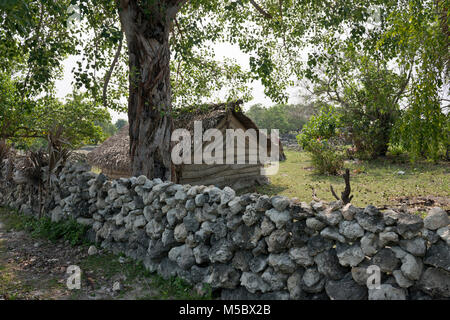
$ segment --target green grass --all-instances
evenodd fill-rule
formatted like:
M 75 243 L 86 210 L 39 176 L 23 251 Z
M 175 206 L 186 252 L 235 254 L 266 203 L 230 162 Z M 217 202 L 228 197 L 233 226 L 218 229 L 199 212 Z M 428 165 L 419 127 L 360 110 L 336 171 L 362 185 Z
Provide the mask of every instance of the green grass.
M 372 161 L 365 161 L 358 164 L 346 164 L 346 168 L 350 168 L 352 193 L 354 197 L 352 204 L 359 206 L 365 206 L 369 204 L 380 206 L 392 204 L 394 198 L 406 196 L 433 196 L 450 197 L 449 191 L 450 181 L 450 164 L 444 162 L 436 164 L 429 162 L 417 162 L 413 164 L 401 158 L 384 158 Z M 255 192 L 271 195 L 284 195 L 290 197 L 297 197 L 301 201 L 310 202 L 312 198 L 312 187 L 320 199 L 327 201 L 335 200 L 330 191 L 330 183 L 339 196 L 345 185 L 342 177 L 336 176 L 319 175 L 314 172 L 310 158 L 306 152 L 285 151 L 287 158 L 285 162 L 280 163 L 280 169 L 278 173 L 270 178 L 271 184 L 245 190 L 240 193 Z M 404 175 L 397 174 L 398 171 L 405 171 Z
M 124 285 L 131 285 L 136 281 L 144 282 L 151 290 L 142 296 L 138 297 L 140 300 L 161 299 L 190 300 L 204 300 L 211 299 L 211 290 L 206 287 L 206 294 L 202 295 L 198 294 L 189 283 L 178 277 L 173 277 L 166 279 L 154 273 L 150 273 L 141 262 L 126 258 L 122 255 L 108 254 L 89 256 L 80 263 L 81 270 L 93 270 L 96 274 L 101 275 L 107 279 L 111 279 L 118 274 L 125 276 L 126 280 Z M 121 256 L 125 261 L 121 263 L 119 259 Z
M 60 239 L 63 239 L 70 242 L 71 245 L 88 244 L 85 239 L 85 235 L 89 227 L 78 224 L 74 218 L 56 223 L 51 221 L 51 219 L 47 217 L 42 217 L 40 220 L 32 216 L 25 215 L 5 208 L 0 208 L 0 214 L 3 214 L 4 222 L 5 226 L 8 231 L 12 229 L 17 230 L 24 230 L 30 233 L 35 238 L 44 238 L 54 242 Z M 14 214 L 7 214 L 12 212 Z

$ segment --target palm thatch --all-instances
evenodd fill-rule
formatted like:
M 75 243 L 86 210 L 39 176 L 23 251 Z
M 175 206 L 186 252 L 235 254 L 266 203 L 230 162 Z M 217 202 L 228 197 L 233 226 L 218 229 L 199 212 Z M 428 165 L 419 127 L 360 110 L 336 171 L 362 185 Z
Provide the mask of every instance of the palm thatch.
M 213 104 L 175 110 L 173 115 L 174 125 L 174 129 L 182 128 L 188 130 L 193 134 L 195 121 L 202 121 L 203 132 L 209 129 L 217 127 L 227 116 L 232 115 L 241 122 L 246 129 L 255 129 L 258 133 L 258 128 L 254 122 L 244 114 L 240 106 L 244 103 L 241 100 L 229 103 Z M 100 168 L 104 173 L 109 175 L 114 178 L 128 176 L 131 174 L 131 169 L 129 153 L 129 125 L 126 125 L 116 134 L 107 139 L 106 141 L 88 154 L 88 161 L 92 166 Z M 280 142 L 280 160 L 284 160 L 285 156 Z
M 131 173 L 131 169 L 129 153 L 129 126 L 127 125 L 120 129 L 118 133 L 110 137 L 99 146 L 88 154 L 88 161 L 92 166 L 100 168 L 106 173 L 111 175 L 115 172 L 118 174 L 128 175 Z

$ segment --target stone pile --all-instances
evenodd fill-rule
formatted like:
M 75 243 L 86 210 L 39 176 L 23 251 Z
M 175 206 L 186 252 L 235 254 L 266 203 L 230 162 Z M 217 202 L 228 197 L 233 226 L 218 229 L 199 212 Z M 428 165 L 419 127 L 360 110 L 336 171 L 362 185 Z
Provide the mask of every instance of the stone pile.
M 89 233 L 90 239 L 105 248 L 143 262 L 147 269 L 165 277 L 178 276 L 195 285 L 209 284 L 214 290 L 219 290 L 223 299 L 439 299 L 450 299 L 450 221 L 446 211 L 437 207 L 430 210 L 425 218 L 403 212 L 390 210 L 380 211 L 372 205 L 362 208 L 340 202 L 299 202 L 283 197 L 254 194 L 236 195 L 234 190 L 226 187 L 180 185 L 158 179 L 150 180 L 143 176 L 110 180 L 104 175 L 91 173 L 86 165 L 78 163 L 66 165 L 52 186 L 51 199 L 47 204 L 49 214 L 54 222 L 71 217 L 83 224 L 91 226 Z M 29 213 L 36 210 L 30 201 L 29 187 L 23 184 L 1 189 L 0 202 Z M 374 265 L 381 271 L 381 285 L 377 288 L 367 288 L 367 280 Z

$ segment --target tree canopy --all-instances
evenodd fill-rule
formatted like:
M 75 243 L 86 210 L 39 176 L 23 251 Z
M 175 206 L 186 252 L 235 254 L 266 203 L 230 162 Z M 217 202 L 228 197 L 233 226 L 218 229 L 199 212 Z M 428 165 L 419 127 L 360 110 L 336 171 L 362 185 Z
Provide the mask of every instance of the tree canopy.
M 347 109 L 348 115 L 363 110 L 360 123 L 353 121 L 355 132 L 377 118 L 388 117 L 373 132 L 389 129 L 388 140 L 403 145 L 415 154 L 435 158 L 443 148 L 448 148 L 449 125 L 447 95 L 441 91 L 448 88 L 449 62 L 449 0 L 342 0 L 336 1 L 246 0 L 18 0 L 0 2 L 0 71 L 3 77 L 1 90 L 11 93 L 4 97 L 13 110 L 2 110 L 3 131 L 7 122 L 31 126 L 32 122 L 23 122 L 22 113 L 38 116 L 42 99 L 53 99 L 55 95 L 55 80 L 61 77 L 63 61 L 69 56 L 77 57 L 77 67 L 73 70 L 75 91 L 87 94 L 92 110 L 128 110 L 130 130 L 132 161 L 136 163 L 133 172 L 169 178 L 171 173 L 166 160 L 169 151 L 165 146 L 170 135 L 171 108 L 221 98 L 250 100 L 249 83 L 259 79 L 264 87 L 264 93 L 277 103 L 286 103 L 287 89 L 305 78 L 310 82 L 317 97 Z M 217 61 L 213 46 L 218 43 L 230 43 L 249 56 L 248 70 L 232 60 Z M 150 157 L 148 167 L 142 163 Z M 123 102 L 128 97 L 128 108 Z M 153 170 L 158 166 L 165 169 Z

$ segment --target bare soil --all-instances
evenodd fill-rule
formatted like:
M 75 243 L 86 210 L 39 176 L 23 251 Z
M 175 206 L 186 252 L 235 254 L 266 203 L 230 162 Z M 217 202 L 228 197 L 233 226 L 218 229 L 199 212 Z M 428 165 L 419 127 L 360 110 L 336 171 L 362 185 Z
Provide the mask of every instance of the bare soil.
M 129 281 L 124 272 L 115 272 L 106 276 L 103 270 L 94 263 L 90 263 L 90 267 L 82 267 L 81 290 L 69 290 L 66 284 L 70 275 L 66 273 L 68 266 L 74 265 L 81 266 L 86 266 L 89 258 L 88 253 L 88 247 L 84 246 L 73 247 L 61 241 L 55 243 L 41 239 L 33 239 L 26 231 L 7 231 L 0 215 L 0 300 L 16 299 L 25 300 L 60 300 L 75 299 L 79 300 L 116 299 L 151 299 L 158 298 L 159 292 L 151 287 L 147 280 L 142 277 Z M 119 259 L 100 250 L 97 254 L 97 260 L 103 265 L 113 264 L 107 259 Z M 118 280 L 121 284 L 121 290 L 113 292 L 113 284 Z M 120 263 L 126 263 L 122 256 Z

